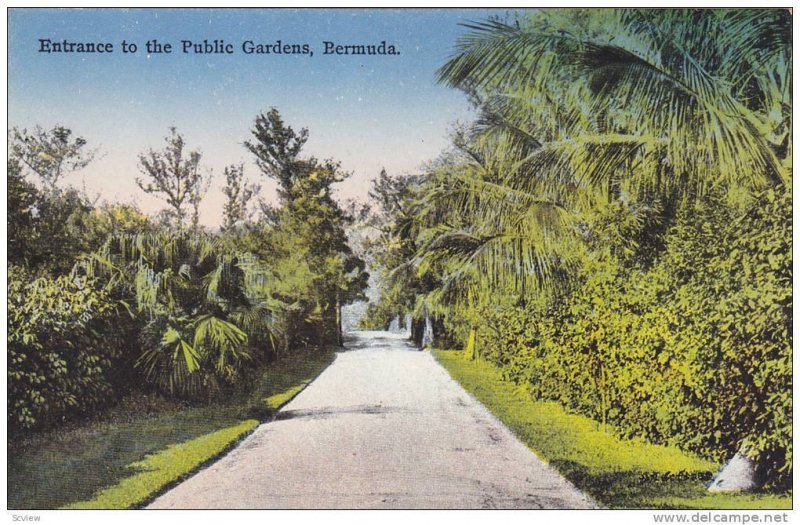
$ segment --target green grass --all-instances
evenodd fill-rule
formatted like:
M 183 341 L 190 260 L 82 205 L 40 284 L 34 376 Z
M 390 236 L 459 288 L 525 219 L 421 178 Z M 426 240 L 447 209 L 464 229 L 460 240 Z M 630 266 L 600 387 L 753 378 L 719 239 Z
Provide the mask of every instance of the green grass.
M 660 446 L 637 440 L 624 440 L 602 430 L 597 422 L 584 416 L 569 414 L 557 403 L 535 401 L 513 384 L 503 379 L 498 369 L 489 363 L 466 359 L 463 352 L 435 350 L 434 356 L 462 386 L 479 400 L 530 448 L 603 506 L 615 508 L 694 509 L 788 509 L 792 507 L 791 494 L 712 494 L 707 492 L 704 483 L 711 479 L 720 466 L 685 453 L 674 447 Z
M 67 509 L 126 509 L 138 505 L 149 498 L 163 487 L 167 486 L 191 472 L 198 466 L 207 462 L 251 431 L 259 424 L 258 420 L 251 419 L 230 427 L 207 434 L 183 443 L 168 446 L 165 450 L 149 455 L 141 461 L 131 463 L 128 468 L 138 472 L 115 485 L 101 491 L 89 500 L 66 505 Z
M 333 361 L 333 352 L 304 354 L 281 360 L 270 366 L 252 392 L 213 405 L 190 408 L 162 402 L 148 412 L 140 408 L 124 413 L 130 403 L 122 403 L 112 421 L 94 422 L 42 434 L 9 446 L 8 473 L 8 509 L 92 508 L 121 509 L 141 506 L 232 447 L 297 394 Z

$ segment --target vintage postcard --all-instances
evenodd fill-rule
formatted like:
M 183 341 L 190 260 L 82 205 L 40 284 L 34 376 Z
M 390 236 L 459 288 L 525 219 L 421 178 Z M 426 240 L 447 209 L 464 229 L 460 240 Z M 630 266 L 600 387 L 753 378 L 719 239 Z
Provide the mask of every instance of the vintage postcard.
M 7 516 L 13 521 L 38 521 L 48 509 L 65 519 L 109 517 L 67 510 L 200 509 L 561 509 L 577 520 L 789 522 L 793 499 L 792 413 L 792 11 L 786 8 L 588 7 L 427 8 L 23 7 L 7 8 Z M 653 517 L 621 512 L 600 514 L 599 509 L 648 509 Z

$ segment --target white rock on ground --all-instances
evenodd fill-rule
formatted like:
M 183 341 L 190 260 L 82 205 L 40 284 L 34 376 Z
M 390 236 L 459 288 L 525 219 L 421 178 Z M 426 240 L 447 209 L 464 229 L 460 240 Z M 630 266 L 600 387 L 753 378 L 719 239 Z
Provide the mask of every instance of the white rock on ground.
M 738 452 L 720 471 L 708 487 L 708 491 L 715 492 L 737 491 L 740 490 L 745 491 L 757 488 L 755 463 L 750 459 Z
M 519 508 L 594 508 L 594 503 L 535 455 L 481 405 L 458 385 L 428 352 L 416 351 L 400 335 L 383 332 L 357 332 L 348 337 L 348 350 L 338 354 L 335 362 L 280 412 L 274 421 L 262 425 L 229 454 L 155 500 L 148 508 L 302 509 L 426 508 L 430 509 Z

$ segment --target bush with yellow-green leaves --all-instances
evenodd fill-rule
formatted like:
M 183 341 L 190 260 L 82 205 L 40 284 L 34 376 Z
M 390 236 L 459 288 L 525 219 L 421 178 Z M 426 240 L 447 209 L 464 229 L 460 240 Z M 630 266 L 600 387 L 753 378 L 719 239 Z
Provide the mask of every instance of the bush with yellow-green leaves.
M 112 396 L 110 377 L 120 351 L 120 345 L 109 341 L 108 336 L 111 332 L 110 322 L 117 318 L 116 306 L 103 291 L 99 291 L 83 280 L 74 280 L 66 276 L 34 278 L 20 267 L 11 266 L 9 270 L 8 293 L 8 420 L 11 429 L 28 429 L 61 420 L 67 416 L 86 412 L 107 403 Z
M 791 195 L 770 190 L 758 195 L 744 211 L 737 211 L 712 198 L 683 212 L 668 235 L 666 252 L 651 267 L 628 267 L 611 257 L 597 257 L 584 262 L 572 292 L 547 306 L 507 307 L 494 312 L 480 331 L 479 353 L 502 366 L 508 377 L 528 386 L 535 398 L 558 401 L 573 411 L 588 415 L 626 436 L 640 436 L 656 443 L 673 444 L 715 460 L 724 460 L 740 449 L 755 460 L 766 483 L 778 489 L 791 483 L 792 456 L 791 343 L 792 296 L 791 283 Z

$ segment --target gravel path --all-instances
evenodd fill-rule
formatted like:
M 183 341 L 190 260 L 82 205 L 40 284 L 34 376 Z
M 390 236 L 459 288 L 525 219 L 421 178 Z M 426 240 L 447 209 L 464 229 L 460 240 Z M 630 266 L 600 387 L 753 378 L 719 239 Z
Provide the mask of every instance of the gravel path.
M 236 509 L 315 508 L 319 509 L 406 508 L 525 508 L 591 508 L 593 503 L 550 467 L 541 461 L 489 412 L 458 385 L 428 352 L 415 351 L 400 336 L 385 332 L 361 332 L 350 335 L 346 350 L 310 385 L 278 413 L 274 421 L 262 425 L 229 454 L 155 500 L 148 508 L 219 508 Z

